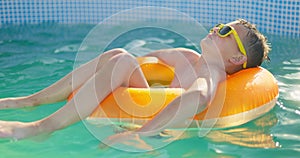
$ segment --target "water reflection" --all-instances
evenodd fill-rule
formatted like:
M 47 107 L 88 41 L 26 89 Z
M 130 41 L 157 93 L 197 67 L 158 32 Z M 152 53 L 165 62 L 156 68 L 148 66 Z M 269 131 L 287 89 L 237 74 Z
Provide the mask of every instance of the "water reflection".
M 256 148 L 274 148 L 279 147 L 279 143 L 275 142 L 271 133 L 270 134 L 270 129 L 275 125 L 276 125 L 278 119 L 277 119 L 276 115 L 272 112 L 271 112 L 266 115 L 248 124 L 253 124 L 251 125 L 243 126 L 227 129 L 219 130 L 215 130 L 211 132 L 207 135 L 207 138 L 214 142 L 220 142 L 224 143 L 224 142 L 242 146 Z
M 278 119 L 275 113 L 271 111 L 267 114 L 251 122 L 244 125 L 231 128 L 221 129 L 217 129 L 213 130 L 206 135 L 205 138 L 209 140 L 210 142 L 226 144 L 232 144 L 246 147 L 257 148 L 275 148 L 280 147 L 280 144 L 274 140 L 273 136 L 271 132 L 271 128 L 275 126 L 277 123 Z M 198 131 L 194 130 L 195 131 L 188 131 L 184 133 L 181 137 L 176 139 L 184 139 L 193 137 L 197 137 L 198 135 L 197 136 Z M 175 135 L 176 131 L 168 131 L 169 133 L 167 134 Z

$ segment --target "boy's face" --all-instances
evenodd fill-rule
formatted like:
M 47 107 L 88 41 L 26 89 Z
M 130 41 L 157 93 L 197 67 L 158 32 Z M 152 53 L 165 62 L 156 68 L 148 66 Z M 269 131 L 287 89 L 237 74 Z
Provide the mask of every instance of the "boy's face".
M 235 56 L 239 56 L 243 53 L 241 53 L 235 38 L 234 38 L 233 34 L 228 35 L 230 36 L 224 37 L 220 37 L 217 33 L 217 32 L 219 28 L 213 28 L 213 31 L 206 36 L 207 37 L 203 39 L 200 44 L 203 51 L 203 55 L 209 60 L 210 59 L 215 60 L 221 57 L 223 61 L 225 67 L 229 65 L 230 64 L 229 59 Z M 238 25 L 238 21 L 234 21 L 227 24 L 225 25 L 229 25 L 233 27 L 236 31 L 241 40 L 246 36 L 247 32 L 246 28 L 242 25 Z M 214 61 L 219 63 L 221 62 L 219 61 Z

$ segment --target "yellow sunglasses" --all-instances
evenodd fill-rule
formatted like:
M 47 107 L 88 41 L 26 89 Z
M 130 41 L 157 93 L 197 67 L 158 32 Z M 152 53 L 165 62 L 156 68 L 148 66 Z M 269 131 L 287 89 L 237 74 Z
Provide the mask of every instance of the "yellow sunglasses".
M 236 41 L 240 50 L 243 55 L 247 56 L 246 52 L 240 38 L 239 37 L 237 33 L 233 27 L 228 25 L 222 24 L 218 24 L 213 28 L 217 27 L 218 28 L 217 35 L 220 37 L 226 37 L 230 35 L 231 33 L 233 34 Z M 243 68 L 246 68 L 247 64 L 247 62 L 244 62 L 243 64 Z M 213 29 L 211 29 L 210 32 L 213 32 Z

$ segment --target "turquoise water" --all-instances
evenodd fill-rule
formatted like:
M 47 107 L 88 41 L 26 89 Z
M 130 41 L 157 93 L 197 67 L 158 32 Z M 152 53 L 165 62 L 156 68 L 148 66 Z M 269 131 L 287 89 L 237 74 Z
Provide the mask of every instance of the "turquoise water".
M 92 135 L 82 122 L 77 123 L 65 129 L 55 132 L 50 135 L 44 135 L 36 138 L 17 141 L 5 139 L 0 139 L 0 157 L 80 157 L 206 157 L 298 157 L 300 153 L 300 70 L 299 39 L 293 39 L 271 35 L 267 35 L 273 46 L 270 56 L 272 62 L 262 65 L 272 72 L 278 81 L 280 89 L 280 96 L 273 110 L 263 116 L 244 125 L 232 128 L 215 130 L 205 137 L 199 138 L 194 130 L 186 132 L 187 137 L 173 142 L 166 146 L 151 152 L 143 153 L 130 153 L 111 148 L 103 150 L 98 147 L 100 141 Z M 89 51 L 97 51 L 97 48 L 81 48 L 81 43 L 93 26 L 89 25 L 69 25 L 48 24 L 44 25 L 8 26 L 0 27 L 0 98 L 28 95 L 47 87 L 71 71 L 77 62 L 76 53 L 78 49 Z M 187 47 L 197 49 L 193 45 L 179 35 L 159 30 L 141 30 L 136 31 L 132 38 L 119 38 L 102 49 L 108 49 L 116 47 L 135 48 L 131 50 L 138 56 L 142 50 L 147 50 L 144 46 L 156 43 L 153 47 L 164 45 L 171 47 Z M 0 110 L 0 120 L 31 121 L 45 117 L 63 106 L 65 102 L 31 108 Z M 109 37 L 109 32 L 103 37 L 99 37 L 99 43 Z M 160 141 L 159 137 L 154 137 L 155 141 Z M 121 28 L 117 26 L 111 30 Z

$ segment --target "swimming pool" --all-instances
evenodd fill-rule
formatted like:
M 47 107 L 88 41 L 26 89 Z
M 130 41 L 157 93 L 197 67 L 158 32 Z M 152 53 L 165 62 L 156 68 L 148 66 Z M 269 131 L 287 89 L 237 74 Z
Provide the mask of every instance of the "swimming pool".
M 50 135 L 44 135 L 36 138 L 17 141 L 13 141 L 5 139 L 0 139 L 0 151 L 2 157 L 15 157 L 19 156 L 34 157 L 49 157 L 53 156 L 60 157 L 126 157 L 130 156 L 137 157 L 240 157 L 297 157 L 300 153 L 300 134 L 299 130 L 300 116 L 300 76 L 299 70 L 300 61 L 299 48 L 300 39 L 289 38 L 273 35 L 267 35 L 273 47 L 270 55 L 271 63 L 264 63 L 264 67 L 271 71 L 279 82 L 280 94 L 278 101 L 274 109 L 265 115 L 244 125 L 226 129 L 214 130 L 205 137 L 198 137 L 196 131 L 187 131 L 188 138 L 174 141 L 170 144 L 151 152 L 143 153 L 130 153 L 111 148 L 104 150 L 98 148 L 99 140 L 92 135 L 82 122 L 73 125 L 65 129 L 55 132 Z M 0 30 L 0 70 L 0 98 L 27 95 L 37 91 L 53 83 L 72 70 L 74 65 L 78 60 L 76 56 L 77 50 L 82 49 L 82 42 L 94 25 L 82 24 L 65 25 L 61 24 L 46 24 L 42 25 L 28 25 L 22 26 L 10 25 L 2 26 Z M 135 30 L 132 38 L 119 38 L 107 45 L 106 49 L 117 47 L 133 48 L 136 53 L 147 50 L 147 45 L 155 44 L 160 46 L 187 47 L 197 50 L 189 41 L 174 33 L 155 29 L 147 28 Z M 0 110 L 0 120 L 8 120 L 31 121 L 42 118 L 55 111 L 66 102 L 37 107 L 14 110 Z M 92 52 L 95 48 L 85 48 L 88 52 Z M 154 137 L 153 140 L 158 141 L 163 138 Z M 120 29 L 120 26 L 115 26 L 112 30 Z
M 78 66 L 105 50 L 117 47 L 123 47 L 138 56 L 152 49 L 175 47 L 187 47 L 198 51 L 199 40 L 206 34 L 209 27 L 219 22 L 226 22 L 239 18 L 244 18 L 256 24 L 263 33 L 267 33 L 267 37 L 272 44 L 271 63 L 264 63 L 263 66 L 272 72 L 279 83 L 280 95 L 274 109 L 263 116 L 244 125 L 232 128 L 213 130 L 205 137 L 197 137 L 197 131 L 186 131 L 184 139 L 177 140 L 163 147 L 151 152 L 143 153 L 131 153 L 111 148 L 105 150 L 98 147 L 100 142 L 90 131 L 83 122 L 77 123 L 65 129 L 55 132 L 50 135 L 43 135 L 35 138 L 18 141 L 14 141 L 7 139 L 0 139 L 0 157 L 105 157 L 247 157 L 300 157 L 300 134 L 299 129 L 300 117 L 300 75 L 299 34 L 300 2 L 296 0 L 267 0 L 263 1 L 247 0 L 237 1 L 233 0 L 223 1 L 213 0 L 191 1 L 175 1 L 171 0 L 155 1 L 117 0 L 106 1 L 88 0 L 76 0 L 72 1 L 56 0 L 46 0 L 42 1 L 30 0 L 16 0 L 12 1 L 1 1 L 0 20 L 0 98 L 28 95 L 40 90 L 53 83 Z M 66 103 L 62 102 L 37 107 L 13 110 L 0 110 L 0 120 L 33 121 L 47 116 L 61 107 Z M 130 25 L 134 20 L 147 19 L 150 23 L 155 21 L 157 25 Z M 144 8 L 139 8 L 139 11 L 133 10 L 111 18 L 115 14 L 128 9 L 143 6 L 151 6 Z M 198 22 L 205 24 L 205 28 L 195 26 L 194 21 L 185 21 L 191 17 Z M 166 139 L 162 137 L 151 137 L 150 141 L 161 143 Z M 103 135 L 110 135 L 111 128 L 103 129 Z M 99 30 L 95 37 L 90 33 L 91 30 Z M 93 28 L 99 22 L 108 26 L 102 25 L 97 29 Z M 185 14 L 178 14 L 177 10 Z M 174 19 L 179 21 L 169 22 Z M 191 22 L 195 27 L 190 27 Z

